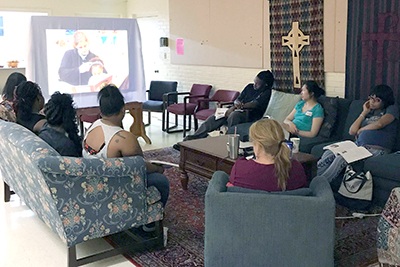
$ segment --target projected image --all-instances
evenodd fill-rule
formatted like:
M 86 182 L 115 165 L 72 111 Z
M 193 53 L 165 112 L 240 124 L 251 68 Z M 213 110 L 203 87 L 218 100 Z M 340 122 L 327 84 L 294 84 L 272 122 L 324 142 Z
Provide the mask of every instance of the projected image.
M 54 29 L 46 29 L 47 57 L 49 94 L 59 91 L 63 93 L 75 94 L 80 93 L 97 92 L 106 84 L 113 83 L 122 90 L 129 88 L 129 68 L 128 47 L 127 30 L 76 30 Z

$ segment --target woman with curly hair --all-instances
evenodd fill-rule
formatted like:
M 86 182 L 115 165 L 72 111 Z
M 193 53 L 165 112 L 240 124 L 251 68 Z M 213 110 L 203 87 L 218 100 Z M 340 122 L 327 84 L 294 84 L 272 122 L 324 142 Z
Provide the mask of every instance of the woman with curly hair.
M 6 120 L 7 121 L 16 122 L 16 116 L 14 111 L 13 106 L 14 91 L 17 85 L 18 85 L 22 82 L 27 80 L 25 76 L 23 74 L 16 72 L 14 72 L 8 77 L 5 85 L 3 89 L 2 98 L 1 102 L 0 103 L 0 119 Z
M 39 85 L 30 81 L 26 81 L 19 84 L 15 90 L 14 93 L 13 107 L 16 114 L 17 122 L 37 134 L 39 133 L 41 128 L 46 121 L 45 116 L 38 113 L 43 109 L 44 103 L 44 99 L 40 89 Z
M 78 134 L 78 129 L 75 110 L 73 106 L 73 100 L 71 95 L 67 94 L 63 94 L 55 92 L 45 106 L 46 122 L 40 131 L 39 136 L 56 150 L 63 156 L 68 156 L 81 157 L 82 149 L 81 140 Z

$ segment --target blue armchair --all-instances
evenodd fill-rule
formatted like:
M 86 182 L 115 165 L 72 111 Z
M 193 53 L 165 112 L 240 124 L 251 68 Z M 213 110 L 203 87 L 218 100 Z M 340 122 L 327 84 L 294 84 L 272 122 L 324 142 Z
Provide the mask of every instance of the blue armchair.
M 309 189 L 301 189 L 278 193 L 270 193 L 263 191 L 246 189 L 242 191 L 236 187 L 228 189 L 237 192 L 227 192 L 226 184 L 230 178 L 226 173 L 218 171 L 214 173 L 206 193 L 205 202 L 205 266 L 308 266 L 334 266 L 334 239 L 335 201 L 329 184 L 324 177 L 317 177 L 312 180 Z

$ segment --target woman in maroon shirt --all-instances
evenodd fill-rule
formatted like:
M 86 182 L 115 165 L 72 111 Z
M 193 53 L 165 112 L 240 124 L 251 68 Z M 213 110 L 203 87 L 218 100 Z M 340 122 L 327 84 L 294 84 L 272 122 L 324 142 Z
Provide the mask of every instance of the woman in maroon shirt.
M 272 119 L 262 119 L 252 124 L 249 131 L 250 140 L 253 144 L 255 159 L 247 160 L 243 158 L 239 158 L 233 166 L 227 186 L 237 186 L 252 189 L 270 191 L 281 191 L 298 189 L 306 186 L 307 179 L 302 165 L 298 161 L 289 159 L 290 152 L 285 142 L 283 129 L 279 123 Z

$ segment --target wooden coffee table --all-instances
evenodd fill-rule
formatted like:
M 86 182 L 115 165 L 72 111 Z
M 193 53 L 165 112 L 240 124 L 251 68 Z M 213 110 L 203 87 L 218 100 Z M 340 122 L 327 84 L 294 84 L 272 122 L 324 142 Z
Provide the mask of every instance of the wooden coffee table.
M 219 170 L 230 174 L 232 168 L 236 160 L 229 158 L 226 144 L 228 139 L 227 135 L 206 138 L 187 141 L 179 142 L 180 148 L 180 163 L 179 163 L 181 174 L 181 182 L 183 190 L 187 190 L 188 180 L 188 172 L 196 174 L 206 178 L 211 178 L 214 172 Z M 300 152 L 293 154 L 293 158 L 302 163 L 306 173 L 309 182 L 315 176 L 317 159 L 310 154 Z

